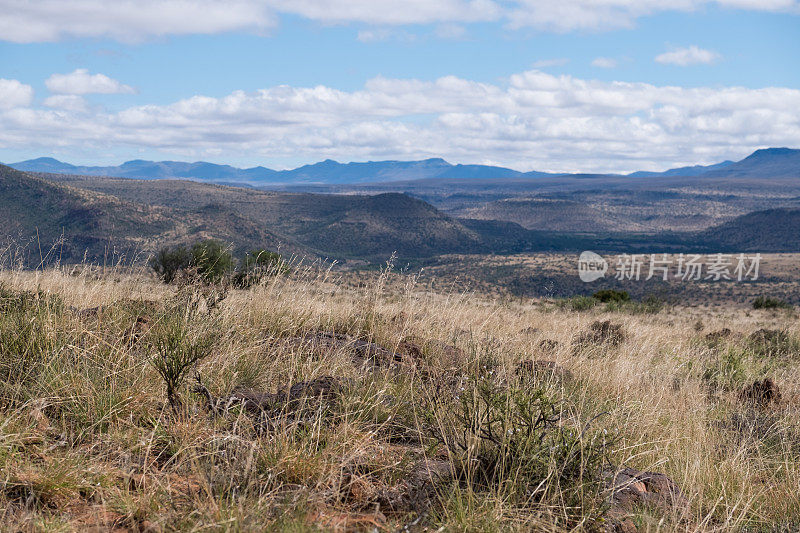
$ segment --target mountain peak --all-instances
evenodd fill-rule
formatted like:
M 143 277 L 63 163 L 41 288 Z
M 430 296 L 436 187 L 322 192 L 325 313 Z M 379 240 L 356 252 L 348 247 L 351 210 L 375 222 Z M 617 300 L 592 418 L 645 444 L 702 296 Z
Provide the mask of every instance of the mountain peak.
M 768 148 L 756 150 L 745 159 L 769 157 L 774 157 L 791 156 L 800 154 L 800 150 L 786 147 L 777 147 L 773 148 Z

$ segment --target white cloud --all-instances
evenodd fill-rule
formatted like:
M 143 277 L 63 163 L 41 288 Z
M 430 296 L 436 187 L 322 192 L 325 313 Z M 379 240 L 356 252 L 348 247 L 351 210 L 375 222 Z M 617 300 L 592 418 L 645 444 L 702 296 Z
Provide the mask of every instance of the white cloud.
M 662 64 L 670 64 L 680 66 L 687 66 L 699 64 L 710 64 L 718 60 L 721 56 L 715 52 L 692 45 L 686 48 L 678 48 L 661 54 L 655 57 L 655 61 Z
M 101 37 L 124 41 L 138 41 L 142 39 L 169 35 L 212 34 L 233 31 L 263 32 L 276 24 L 274 16 L 266 3 L 256 0 L 229 0 L 225 2 L 214 0 L 41 0 L 32 1 L 0 0 L 0 40 L 25 43 L 55 41 L 75 37 Z
M 60 95 L 53 95 L 45 99 L 43 103 L 44 106 L 52 108 L 76 112 L 83 112 L 89 109 L 88 103 L 82 96 L 76 95 L 58 94 Z
M 532 70 L 513 75 L 503 84 L 482 83 L 451 76 L 429 81 L 375 77 L 359 90 L 343 91 L 323 86 L 311 87 L 277 86 L 253 92 L 237 91 L 220 98 L 196 96 L 166 105 L 138 105 L 113 114 L 98 108 L 69 110 L 63 99 L 57 109 L 29 108 L 30 98 L 17 99 L 18 106 L 0 111 L 0 148 L 52 151 L 60 147 L 107 153 L 135 149 L 166 151 L 184 159 L 258 157 L 265 161 L 283 159 L 315 161 L 329 157 L 342 160 L 443 157 L 456 162 L 475 163 L 491 160 L 513 168 L 564 171 L 624 171 L 740 157 L 759 146 L 800 146 L 800 90 L 785 88 L 702 87 L 692 88 L 584 79 Z
M 763 2 L 759 0 L 674 0 L 667 2 L 660 0 L 562 0 L 555 2 L 536 0 L 517 0 L 511 4 L 505 15 L 512 28 L 531 27 L 545 31 L 563 32 L 577 30 L 607 30 L 632 27 L 638 18 L 663 12 L 672 11 L 688 12 L 715 5 L 725 8 L 780 12 L 800 13 L 800 0 L 767 0 Z
M 537 69 L 552 67 L 557 66 L 563 66 L 569 62 L 569 58 L 554 58 L 552 59 L 545 59 L 534 61 L 531 65 L 532 68 Z
M 103 74 L 89 74 L 88 70 L 84 69 L 78 69 L 68 74 L 52 74 L 44 83 L 50 91 L 54 93 L 75 95 L 92 94 L 114 94 L 131 93 L 135 92 L 133 88 L 109 77 Z
M 0 109 L 8 109 L 16 107 L 26 107 L 32 102 L 34 93 L 33 89 L 30 85 L 23 84 L 17 80 L 0 78 Z
M 557 2 L 537 0 L 231 0 L 224 2 L 212 0 L 53 0 L 0 0 L 0 40 L 16 42 L 39 42 L 86 37 L 131 41 L 175 35 L 245 32 L 264 34 L 276 25 L 280 14 L 291 14 L 326 24 L 363 23 L 378 26 L 392 26 L 410 24 L 454 24 L 500 21 L 513 28 L 532 27 L 543 31 L 606 30 L 633 26 L 639 17 L 670 11 L 690 12 L 707 6 L 764 11 L 800 13 L 800 0 L 673 0 L 667 3 L 660 0 L 561 0 Z
M 592 66 L 600 68 L 604 68 L 608 69 L 615 68 L 619 65 L 616 59 L 605 57 L 596 57 L 591 63 Z
M 478 22 L 497 20 L 503 15 L 500 6 L 492 0 L 313 0 L 266 0 L 266 4 L 281 13 L 288 13 L 327 23 L 338 23 L 361 22 L 370 24 L 387 25 Z

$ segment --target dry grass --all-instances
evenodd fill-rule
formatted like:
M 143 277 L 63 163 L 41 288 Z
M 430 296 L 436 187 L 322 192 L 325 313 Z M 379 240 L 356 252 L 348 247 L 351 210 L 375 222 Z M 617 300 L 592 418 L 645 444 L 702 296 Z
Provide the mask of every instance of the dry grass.
M 764 353 L 748 342 L 747 335 L 760 328 L 785 330 L 793 338 L 800 337 L 796 318 L 784 312 L 726 310 L 724 314 L 678 307 L 655 315 L 566 311 L 541 302 L 509 303 L 467 294 L 438 293 L 408 277 L 381 275 L 362 288 L 335 278 L 330 272 L 309 268 L 247 291 L 230 291 L 216 309 L 206 309 L 203 288 L 166 286 L 140 273 L 1 272 L 3 310 L 0 319 L 0 362 L 7 378 L 0 394 L 0 527 L 4 530 L 185 530 L 189 531 L 326 530 L 603 530 L 608 505 L 601 485 L 592 480 L 596 465 L 581 455 L 582 478 L 568 477 L 553 452 L 531 466 L 525 457 L 508 459 L 507 478 L 479 482 L 470 472 L 487 443 L 475 441 L 462 454 L 449 443 L 460 432 L 455 415 L 466 393 L 488 384 L 503 398 L 496 407 L 501 414 L 516 409 L 504 392 L 545 396 L 560 416 L 549 434 L 566 431 L 581 454 L 607 435 L 602 460 L 670 475 L 691 501 L 688 515 L 641 508 L 633 518 L 640 531 L 794 531 L 800 528 L 800 352 Z M 201 304 L 183 316 L 192 327 L 213 328 L 213 349 L 195 368 L 212 394 L 224 396 L 238 388 L 270 392 L 323 376 L 336 376 L 345 390 L 333 405 L 309 401 L 299 412 L 272 412 L 268 423 L 237 408 L 212 417 L 187 380 L 179 391 L 183 404 L 177 414 L 166 405 L 164 384 L 152 365 L 152 337 L 165 313 L 182 313 L 190 302 Z M 393 366 L 359 366 L 345 345 L 322 354 L 297 338 L 319 331 L 343 333 L 397 351 L 412 337 L 422 352 Z M 544 379 L 523 382 L 514 374 L 519 361 L 551 359 L 573 372 L 575 381 Z M 771 376 L 781 388 L 782 403 L 763 408 L 741 403 L 738 392 L 755 379 Z M 574 343 L 598 319 L 622 325 L 626 338 L 620 343 Z M 705 334 L 727 326 L 735 334 L 716 343 L 705 340 Z M 434 472 L 433 465 L 462 468 L 455 481 Z M 545 339 L 559 341 L 553 350 L 543 354 L 540 344 Z

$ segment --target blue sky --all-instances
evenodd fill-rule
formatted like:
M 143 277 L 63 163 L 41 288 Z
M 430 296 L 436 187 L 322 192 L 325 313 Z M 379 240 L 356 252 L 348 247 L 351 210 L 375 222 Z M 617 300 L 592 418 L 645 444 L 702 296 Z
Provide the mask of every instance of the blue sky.
M 352 0 L 348 2 L 235 0 L 223 13 L 204 1 L 113 3 L 92 0 L 23 6 L 18 0 L 0 0 L 0 37 L 0 160 L 9 162 L 45 155 L 80 164 L 115 164 L 131 158 L 193 160 L 284 168 L 332 157 L 339 160 L 410 159 L 441 156 L 453 162 L 502 164 L 523 170 L 592 171 L 629 171 L 741 158 L 756 148 L 776 145 L 800 147 L 800 8 L 795 0 L 675 1 L 679 9 L 663 11 L 661 2 L 616 0 L 541 2 L 443 1 L 439 3 Z

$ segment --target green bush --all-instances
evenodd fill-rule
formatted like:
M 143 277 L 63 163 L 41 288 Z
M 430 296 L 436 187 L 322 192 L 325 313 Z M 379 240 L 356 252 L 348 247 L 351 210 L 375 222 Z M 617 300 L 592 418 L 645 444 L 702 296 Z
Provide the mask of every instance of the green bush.
M 232 277 L 232 282 L 235 287 L 245 289 L 260 283 L 264 278 L 279 275 L 284 275 L 290 271 L 289 266 L 279 253 L 263 250 L 255 250 L 246 254 L 244 258 L 240 261 L 239 267 Z
M 194 244 L 191 249 L 191 261 L 190 265 L 198 277 L 203 281 L 207 283 L 218 283 L 226 276 L 232 272 L 234 264 L 232 255 L 219 241 L 211 240 L 206 240 Z
M 559 307 L 565 308 L 574 311 L 586 311 L 596 306 L 599 302 L 599 300 L 586 296 L 576 296 L 558 302 Z
M 667 304 L 666 300 L 654 295 L 648 295 L 645 299 L 638 301 L 623 300 L 621 301 L 609 301 L 606 305 L 606 311 L 613 312 L 624 312 L 632 314 L 655 314 L 661 311 Z
M 630 297 L 627 291 L 619 291 L 612 289 L 604 289 L 596 292 L 591 296 L 603 303 L 616 302 L 622 302 L 630 300 Z
M 150 260 L 149 265 L 162 281 L 166 283 L 172 283 L 181 272 L 187 272 L 198 279 L 206 283 L 218 283 L 233 271 L 234 262 L 231 254 L 220 242 L 213 240 L 206 240 L 195 243 L 189 250 L 182 246 L 170 248 L 163 248 Z
M 174 248 L 163 248 L 148 262 L 151 268 L 164 283 L 170 283 L 174 281 L 179 272 L 186 270 L 189 266 L 191 261 L 191 253 L 184 247 L 176 247 Z
M 753 301 L 752 305 L 753 309 L 793 309 L 793 306 L 789 303 L 785 301 L 775 298 L 760 296 Z

